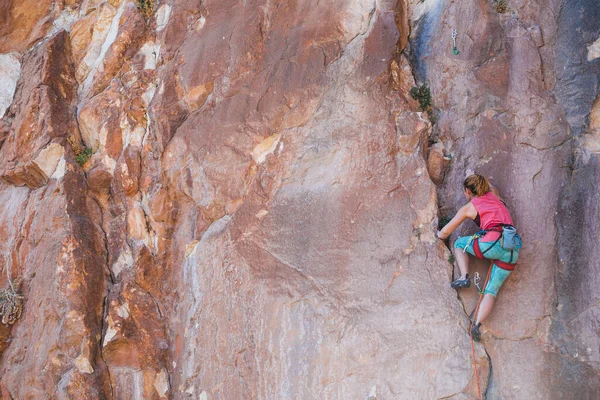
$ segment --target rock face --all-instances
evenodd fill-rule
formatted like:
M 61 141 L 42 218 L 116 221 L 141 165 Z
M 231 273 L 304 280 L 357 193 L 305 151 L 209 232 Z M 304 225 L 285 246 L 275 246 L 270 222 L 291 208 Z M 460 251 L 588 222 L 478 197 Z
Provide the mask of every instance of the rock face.
M 21 74 L 13 103 L 4 118 L 9 127 L 0 152 L 3 184 L 0 189 L 3 207 L 0 229 L 4 238 L 0 257 L 6 276 L 22 280 L 20 291 L 25 299 L 23 315 L 11 331 L 3 331 L 4 346 L 0 385 L 4 398 L 37 398 L 52 395 L 63 398 L 96 399 L 110 387 L 99 349 L 107 275 L 105 238 L 101 228 L 102 213 L 98 204 L 88 195 L 85 175 L 75 162 L 67 137 L 74 143 L 79 136 L 75 119 L 76 85 L 73 73 L 68 34 L 61 30 L 23 57 Z
M 598 91 L 598 62 L 587 59 L 586 43 L 600 36 L 597 6 L 592 2 L 564 3 L 556 1 L 544 6 L 530 2 L 511 1 L 507 12 L 501 13 L 488 2 L 476 2 L 476 7 L 462 2 L 415 7 L 411 16 L 416 28 L 412 53 L 419 79 L 430 85 L 439 117 L 432 136 L 454 155 L 453 163 L 438 191 L 441 215 L 451 215 L 464 201 L 459 189 L 467 171 L 476 171 L 489 177 L 507 201 L 525 242 L 518 266 L 503 289 L 491 318 L 487 321 L 484 345 L 492 364 L 492 381 L 487 390 L 487 396 L 493 398 L 594 398 L 599 384 L 597 335 L 597 290 L 592 288 L 597 269 L 594 256 L 598 248 L 596 239 L 581 239 L 595 233 L 596 190 L 587 196 L 582 193 L 583 174 L 587 174 L 586 187 L 597 180 L 597 159 L 587 148 L 590 141 L 582 138 L 591 133 L 585 125 Z M 457 29 L 458 56 L 451 53 L 451 31 Z M 470 310 L 477 299 L 465 295 L 463 301 Z M 583 29 L 572 30 L 572 25 L 581 25 Z M 483 275 L 486 265 L 477 267 Z
M 477 382 L 487 398 L 592 398 L 600 389 L 596 272 L 598 195 L 585 187 L 598 180 L 597 137 L 600 131 L 597 45 L 600 23 L 593 1 L 510 2 L 507 13 L 489 1 L 415 2 L 368 0 L 341 1 L 155 1 L 96 0 L 55 2 L 27 8 L 25 3 L 3 2 L 0 33 L 0 112 L 0 180 L 1 283 L 18 277 L 24 304 L 22 317 L 12 326 L 0 326 L 0 388 L 3 398 L 152 399 L 477 398 Z M 474 353 L 478 375 L 473 368 L 467 316 L 476 303 L 475 291 L 456 292 L 448 286 L 453 274 L 447 247 L 434 236 L 438 218 L 452 214 L 463 202 L 460 185 L 468 169 L 487 175 L 507 200 L 525 243 L 517 269 L 506 283 Z M 424 82 L 431 88 L 431 109 L 424 111 L 408 92 Z M 458 55 L 451 54 L 451 29 L 457 28 Z M 581 30 L 568 29 L 581 17 Z M 472 264 L 483 274 L 486 265 Z

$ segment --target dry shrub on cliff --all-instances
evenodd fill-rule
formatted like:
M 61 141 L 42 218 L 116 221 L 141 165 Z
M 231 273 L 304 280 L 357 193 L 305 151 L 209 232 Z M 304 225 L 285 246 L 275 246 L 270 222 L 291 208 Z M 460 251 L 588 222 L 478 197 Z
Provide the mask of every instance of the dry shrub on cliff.
M 495 11 L 499 13 L 506 13 L 508 10 L 508 4 L 507 0 L 494 0 L 493 2 Z
M 12 325 L 19 319 L 22 313 L 22 301 L 23 297 L 14 289 L 20 284 L 19 279 L 9 283 L 7 288 L 0 290 L 0 312 L 1 320 L 4 325 Z
M 71 146 L 75 155 L 75 161 L 81 166 L 86 163 L 95 151 L 91 148 L 84 145 L 81 145 L 74 137 L 70 136 L 66 139 Z
M 146 19 L 148 19 L 153 15 L 154 11 L 154 0 L 137 0 L 137 6 L 141 13 L 144 17 Z
M 81 147 L 79 151 L 75 153 L 75 161 L 81 166 L 87 162 L 92 155 L 93 154 L 93 150 L 91 148 L 87 147 Z

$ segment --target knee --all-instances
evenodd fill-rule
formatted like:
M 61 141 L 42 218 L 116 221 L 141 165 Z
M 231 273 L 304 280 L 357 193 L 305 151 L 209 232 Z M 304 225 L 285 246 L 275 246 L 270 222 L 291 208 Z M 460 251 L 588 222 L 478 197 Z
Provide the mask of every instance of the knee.
M 464 247 L 467 245 L 468 241 L 471 238 L 467 237 L 459 237 L 454 243 L 454 247 L 457 251 L 458 250 L 464 251 Z
M 493 304 L 495 302 L 496 296 L 494 294 L 490 293 L 485 293 L 484 297 L 487 301 L 489 303 Z

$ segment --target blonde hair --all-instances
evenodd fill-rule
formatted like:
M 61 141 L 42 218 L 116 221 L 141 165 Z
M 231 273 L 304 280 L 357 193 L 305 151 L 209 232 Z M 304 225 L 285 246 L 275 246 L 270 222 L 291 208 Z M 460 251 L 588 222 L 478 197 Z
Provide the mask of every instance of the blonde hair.
M 463 185 L 464 189 L 468 189 L 476 196 L 481 196 L 485 194 L 490 191 L 490 187 L 489 183 L 486 178 L 478 174 L 474 174 L 469 176 L 464 180 Z

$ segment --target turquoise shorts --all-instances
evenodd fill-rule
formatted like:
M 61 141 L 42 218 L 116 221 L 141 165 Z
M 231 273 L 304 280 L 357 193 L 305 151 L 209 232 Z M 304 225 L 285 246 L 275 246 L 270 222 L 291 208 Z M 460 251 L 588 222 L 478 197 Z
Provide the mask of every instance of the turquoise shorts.
M 519 249 L 522 247 L 520 242 L 517 247 L 512 253 L 512 262 L 511 259 L 511 251 L 503 249 L 499 241 L 494 244 L 494 242 L 480 242 L 480 251 L 485 252 L 484 257 L 487 259 L 516 263 L 518 259 Z M 503 269 L 494 264 L 492 268 L 491 275 L 484 291 L 485 294 L 497 295 L 500 288 L 512 271 Z M 474 256 L 475 254 L 473 244 L 470 240 L 471 236 L 458 237 L 454 244 L 454 249 L 459 248 Z

